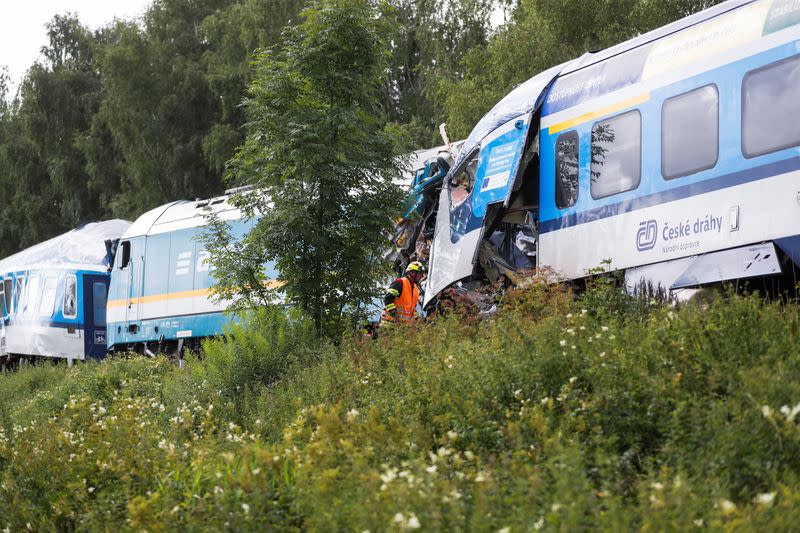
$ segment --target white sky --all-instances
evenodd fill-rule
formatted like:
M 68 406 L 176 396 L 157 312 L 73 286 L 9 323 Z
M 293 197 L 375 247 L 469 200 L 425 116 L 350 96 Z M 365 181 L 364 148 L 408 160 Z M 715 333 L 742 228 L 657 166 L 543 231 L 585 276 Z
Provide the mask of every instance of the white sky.
M 40 49 L 47 41 L 45 24 L 57 14 L 76 13 L 81 23 L 93 30 L 105 25 L 115 18 L 129 19 L 141 16 L 153 0 L 24 0 L 20 1 L 8 0 L 0 0 L 0 6 L 4 14 L 0 17 L 0 67 L 7 67 L 12 80 L 11 97 L 15 92 L 27 69 L 40 57 Z

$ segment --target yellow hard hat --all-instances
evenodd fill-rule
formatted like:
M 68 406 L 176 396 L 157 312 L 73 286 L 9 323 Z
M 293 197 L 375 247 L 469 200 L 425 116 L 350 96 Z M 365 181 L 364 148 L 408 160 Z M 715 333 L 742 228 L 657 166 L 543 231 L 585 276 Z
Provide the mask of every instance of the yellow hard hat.
M 417 261 L 412 261 L 414 262 L 409 263 L 405 270 L 406 273 L 413 272 L 417 272 L 424 273 L 424 266 L 421 262 Z

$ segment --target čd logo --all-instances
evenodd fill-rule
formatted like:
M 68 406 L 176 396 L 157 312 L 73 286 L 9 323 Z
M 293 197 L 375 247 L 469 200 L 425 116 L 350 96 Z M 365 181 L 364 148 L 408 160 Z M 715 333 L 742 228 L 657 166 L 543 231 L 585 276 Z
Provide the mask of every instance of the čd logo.
M 640 222 L 636 238 L 636 247 L 638 251 L 646 251 L 652 249 L 655 245 L 657 240 L 658 228 L 657 222 L 652 219 Z

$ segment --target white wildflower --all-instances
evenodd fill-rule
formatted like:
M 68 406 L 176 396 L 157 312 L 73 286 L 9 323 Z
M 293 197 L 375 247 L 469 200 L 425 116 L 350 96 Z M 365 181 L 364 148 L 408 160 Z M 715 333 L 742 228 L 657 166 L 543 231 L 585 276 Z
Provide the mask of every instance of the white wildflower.
M 762 415 L 766 418 L 771 418 L 772 414 L 772 409 L 767 405 L 763 405 L 761 408 Z
M 448 438 L 452 441 L 458 438 L 458 433 L 455 431 L 451 430 L 447 432 L 447 434 Z
M 427 466 L 426 471 L 429 473 L 434 473 L 437 471 L 437 467 L 436 465 L 432 465 L 428 467 Z
M 406 523 L 406 528 L 409 529 L 419 529 L 421 526 L 419 521 L 415 514 L 411 513 Z
M 384 472 L 384 473 L 380 475 L 381 479 L 384 483 L 388 483 L 392 481 L 397 478 L 397 470 L 395 469 L 389 469 Z
M 246 503 L 242 503 L 241 506 L 245 514 L 249 514 L 250 508 L 250 506 Z
M 659 491 L 663 489 L 663 484 L 658 482 L 655 482 L 651 484 L 651 488 Z
M 735 510 L 736 509 L 736 505 L 734 503 L 729 500 L 725 499 L 724 499 L 719 502 L 719 506 L 725 515 L 729 514 Z
M 578 378 L 574 376 L 569 378 L 569 383 L 572 384 L 576 382 Z
M 405 518 L 403 514 L 399 512 L 397 513 L 396 513 L 393 519 L 393 523 L 401 524 L 405 522 Z
M 351 422 L 357 419 L 360 413 L 357 409 L 353 408 L 347 412 L 346 417 L 349 422 Z
M 777 492 L 770 492 L 768 493 L 760 493 L 754 497 L 754 503 L 763 505 L 767 505 L 771 504 Z
M 606 326 L 601 326 L 601 331 L 606 332 L 610 329 Z
M 534 531 L 535 530 L 540 530 L 543 528 L 544 524 L 544 519 L 542 516 L 538 521 L 533 524 Z
M 567 342 L 565 339 L 561 339 L 559 343 L 562 347 L 566 346 Z
M 702 527 L 704 523 L 704 521 L 702 518 L 698 518 L 693 521 L 694 525 L 698 527 Z
M 510 529 L 509 527 L 505 527 L 498 530 L 497 533 L 510 533 Z

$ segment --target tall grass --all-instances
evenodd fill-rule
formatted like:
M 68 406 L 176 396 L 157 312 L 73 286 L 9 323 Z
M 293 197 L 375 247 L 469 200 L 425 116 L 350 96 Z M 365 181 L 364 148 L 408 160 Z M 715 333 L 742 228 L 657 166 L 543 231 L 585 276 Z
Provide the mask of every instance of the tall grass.
M 794 529 L 800 504 L 800 307 L 731 294 L 706 304 L 676 308 L 626 297 L 602 281 L 577 297 L 562 287 L 537 287 L 509 296 L 497 318 L 475 325 L 453 316 L 387 333 L 374 342 L 355 337 L 336 345 L 317 342 L 307 320 L 267 310 L 255 314 L 226 337 L 206 342 L 203 355 L 181 370 L 161 359 L 123 358 L 72 367 L 33 367 L 0 377 L 0 528 L 47 530 L 401 530 L 585 530 Z

